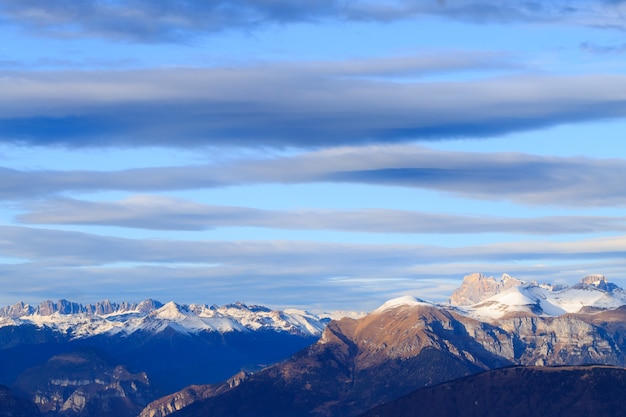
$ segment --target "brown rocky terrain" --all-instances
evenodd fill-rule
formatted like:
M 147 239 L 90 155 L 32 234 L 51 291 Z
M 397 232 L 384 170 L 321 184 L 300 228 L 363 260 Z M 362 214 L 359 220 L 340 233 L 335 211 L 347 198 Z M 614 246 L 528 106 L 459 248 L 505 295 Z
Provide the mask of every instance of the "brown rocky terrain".
M 219 395 L 239 385 L 243 380 L 249 376 L 247 373 L 242 371 L 223 383 L 211 385 L 191 385 L 175 393 L 165 396 L 154 401 L 144 408 L 138 417 L 163 417 L 181 409 L 197 401 Z
M 252 375 L 237 386 L 213 397 L 194 402 L 171 415 L 179 417 L 222 416 L 236 417 L 254 415 L 258 417 L 304 416 L 355 416 L 383 402 L 387 402 L 415 390 L 486 370 L 512 365 L 576 365 L 599 364 L 626 366 L 626 345 L 623 337 L 626 333 L 626 308 L 592 313 L 568 314 L 558 317 L 534 316 L 526 313 L 504 318 L 497 323 L 488 323 L 471 318 L 449 309 L 423 303 L 416 305 L 402 305 L 374 312 L 358 320 L 346 319 L 330 323 L 318 342 L 289 360 Z
M 345 319 L 330 323 L 317 343 L 287 361 L 252 375 L 236 387 L 218 396 L 196 402 L 171 415 L 180 416 L 246 416 L 253 415 L 257 417 L 355 415 L 382 401 L 390 400 L 420 387 L 439 383 L 483 370 L 495 364 L 502 366 L 510 363 L 482 349 L 474 349 L 472 359 L 449 352 L 448 346 L 453 346 L 451 338 L 459 340 L 457 345 L 469 348 L 471 339 L 454 336 L 453 321 L 449 313 L 426 306 L 394 309 L 380 314 L 371 314 L 359 320 Z

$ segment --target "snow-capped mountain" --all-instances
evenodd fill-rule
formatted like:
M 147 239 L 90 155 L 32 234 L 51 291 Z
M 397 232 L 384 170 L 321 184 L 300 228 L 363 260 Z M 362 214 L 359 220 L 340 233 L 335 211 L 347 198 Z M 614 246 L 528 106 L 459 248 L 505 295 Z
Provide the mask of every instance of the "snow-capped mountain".
M 254 371 L 281 360 L 310 345 L 318 339 L 330 318 L 298 310 L 280 311 L 261 306 L 237 303 L 220 306 L 196 304 L 187 305 L 170 302 L 164 304 L 153 300 L 146 300 L 139 303 L 115 303 L 108 301 L 85 305 L 65 300 L 56 302 L 46 301 L 34 307 L 20 302 L 0 309 L 0 384 L 12 384 L 34 367 L 39 366 L 59 354 L 73 354 L 89 348 L 129 369 L 140 370 L 146 373 L 155 389 L 148 401 L 191 384 L 209 383 L 220 381 L 240 371 Z M 33 401 L 42 407 L 57 397 L 56 390 L 48 389 L 45 381 L 29 391 Z M 77 392 L 83 390 L 82 381 L 70 383 Z M 67 362 L 59 372 L 71 371 L 72 363 Z M 61 404 L 55 415 L 65 416 Z M 87 408 L 82 413 L 89 416 Z
M 451 304 L 456 304 L 460 311 L 472 317 L 483 320 L 492 320 L 514 315 L 526 314 L 540 316 L 559 316 L 566 314 L 607 310 L 614 309 L 626 304 L 626 292 L 622 289 L 611 283 L 602 275 L 592 275 L 582 278 L 581 282 L 571 287 L 520 281 L 505 274 L 499 279 L 473 274 L 466 277 L 462 286 L 467 293 L 469 288 L 490 288 L 490 291 L 481 297 L 477 296 L 481 291 L 473 291 L 474 297 L 471 301 L 476 301 L 470 304 L 459 303 L 457 298 L 451 297 Z
M 73 338 L 83 338 L 101 334 L 110 335 L 129 335 L 139 331 L 157 333 L 169 329 L 180 333 L 217 332 L 221 333 L 258 331 L 269 330 L 309 336 L 319 336 L 330 319 L 326 316 L 320 316 L 301 310 L 288 310 L 284 311 L 272 310 L 267 307 L 238 303 L 221 306 L 192 304 L 186 305 L 170 302 L 165 304 L 152 300 L 146 300 L 140 303 L 112 303 L 108 301 L 86 306 L 65 300 L 56 302 L 46 301 L 35 307 L 20 303 L 0 309 L 0 327 L 31 324 L 41 328 L 49 328 L 69 335 Z
M 434 303 L 410 296 L 403 296 L 387 301 L 372 313 L 381 312 L 394 308 L 421 305 L 434 307 L 447 310 L 483 321 L 492 321 L 513 316 L 557 317 L 565 314 L 588 313 L 615 309 L 626 304 L 626 291 L 609 281 L 602 275 L 589 275 L 581 279 L 580 283 L 570 287 L 564 285 L 542 284 L 533 281 L 528 282 L 503 274 L 501 278 L 488 277 L 477 272 L 464 277 L 463 283 L 452 295 L 447 303 Z
M 165 304 L 150 300 L 138 304 L 105 302 L 85 306 L 67 301 L 45 302 L 33 307 L 20 303 L 0 310 L 0 384 L 23 380 L 43 363 L 57 363 L 53 355 L 72 355 L 87 348 L 101 353 L 130 370 L 141 370 L 165 397 L 153 397 L 140 415 L 148 417 L 213 415 L 272 417 L 324 417 L 335 416 L 356 417 L 374 405 L 394 399 L 413 390 L 490 369 L 513 365 L 540 366 L 599 364 L 626 367 L 626 293 L 601 275 L 588 276 L 572 287 L 526 282 L 504 274 L 500 279 L 474 274 L 467 277 L 448 303 L 433 303 L 409 296 L 389 300 L 366 316 L 328 322 L 328 317 L 295 310 L 278 311 L 239 303 L 222 306 Z M 35 403 L 42 404 L 55 398 L 56 391 L 43 387 L 52 376 L 29 390 Z M 83 392 L 82 380 L 76 382 L 75 391 Z M 60 410 L 56 417 L 71 417 Z
M 166 416 L 174 412 L 177 417 L 195 417 L 201 415 L 227 415 L 231 417 L 290 417 L 295 415 L 303 417 L 359 416 L 373 406 L 396 399 L 414 390 L 484 371 L 516 365 L 527 366 L 576 366 L 592 364 L 626 367 L 626 298 L 623 291 L 600 276 L 585 277 L 580 283 L 570 287 L 529 283 L 506 275 L 498 279 L 475 274 L 466 279 L 454 298 L 460 303 L 432 303 L 410 296 L 390 300 L 360 319 L 343 319 L 329 323 L 317 343 L 286 360 L 248 376 L 232 387 L 223 385 L 194 388 L 194 395 L 184 392 L 175 393 L 146 406 L 140 417 Z

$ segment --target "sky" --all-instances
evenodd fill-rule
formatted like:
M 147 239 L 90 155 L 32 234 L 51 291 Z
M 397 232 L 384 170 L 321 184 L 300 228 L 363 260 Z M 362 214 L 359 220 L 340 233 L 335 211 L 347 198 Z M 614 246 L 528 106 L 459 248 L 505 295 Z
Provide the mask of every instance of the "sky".
M 53 2 L 42 0 L 0 0 L 0 305 L 62 299 L 79 302 L 156 300 L 220 305 L 237 301 L 279 308 L 368 311 L 399 295 L 444 302 L 466 275 L 475 272 L 496 276 L 506 273 L 526 281 L 574 284 L 586 275 L 597 273 L 626 288 L 626 1 L 410 0 L 241 0 L 231 1 L 93 0 Z

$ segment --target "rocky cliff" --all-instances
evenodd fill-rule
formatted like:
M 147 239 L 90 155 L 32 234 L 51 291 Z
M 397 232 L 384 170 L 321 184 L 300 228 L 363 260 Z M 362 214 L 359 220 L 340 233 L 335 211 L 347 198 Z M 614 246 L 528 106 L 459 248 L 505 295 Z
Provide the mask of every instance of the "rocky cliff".
M 163 417 L 182 409 L 193 403 L 201 400 L 219 395 L 239 385 L 245 379 L 250 375 L 242 371 L 223 383 L 212 385 L 192 385 L 177 392 L 154 401 L 144 408 L 138 417 Z
M 355 416 L 382 402 L 387 402 L 415 390 L 486 370 L 515 365 L 583 365 L 594 364 L 626 366 L 626 311 L 621 290 L 602 285 L 606 280 L 591 279 L 571 288 L 526 284 L 505 275 L 499 285 L 484 284 L 493 280 L 478 276 L 464 281 L 465 290 L 458 293 L 479 301 L 472 306 L 437 305 L 408 297 L 390 301 L 361 319 L 343 319 L 329 324 L 318 342 L 285 362 L 268 368 L 247 378 L 238 385 L 217 395 L 194 402 L 172 414 L 178 417 L 214 416 L 241 417 L 251 415 L 258 417 L 284 417 L 296 415 L 306 417 Z M 499 314 L 492 314 L 495 305 Z M 487 291 L 496 293 L 490 297 Z
M 112 364 L 98 352 L 91 350 L 77 352 L 54 356 L 44 364 L 27 370 L 20 375 L 15 385 L 16 389 L 29 396 L 41 412 L 57 416 L 80 417 L 98 417 L 102 416 L 133 417 L 153 398 L 155 394 L 145 373 L 131 373 L 124 366 Z
M 473 273 L 464 277 L 463 281 L 460 287 L 453 292 L 449 300 L 451 304 L 459 306 L 473 305 L 485 299 L 500 293 L 505 290 L 512 287 L 523 284 L 523 282 L 504 273 L 499 279 L 486 276 L 480 273 Z

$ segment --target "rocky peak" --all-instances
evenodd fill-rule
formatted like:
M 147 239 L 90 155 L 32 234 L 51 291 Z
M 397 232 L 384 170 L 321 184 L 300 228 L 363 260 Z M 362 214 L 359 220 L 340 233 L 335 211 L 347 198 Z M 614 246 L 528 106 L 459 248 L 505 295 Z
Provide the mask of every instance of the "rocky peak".
M 583 284 L 599 286 L 602 283 L 608 283 L 608 281 L 604 275 L 597 274 L 594 274 L 583 277 L 581 280 L 582 285 Z
M 0 317 L 5 317 L 9 318 L 14 319 L 27 315 L 33 314 L 35 310 L 33 307 L 20 301 L 15 304 L 11 306 L 0 308 Z
M 160 308 L 164 305 L 160 302 L 152 299 L 148 299 L 139 303 L 136 307 L 137 311 L 141 313 L 146 313 Z
M 464 277 L 462 285 L 454 291 L 449 300 L 450 304 L 458 306 L 467 306 L 472 305 L 512 287 L 522 285 L 524 282 L 508 275 L 504 274 L 498 279 L 490 276 L 488 277 L 480 273 L 474 273 Z
M 110 314 L 116 311 L 119 307 L 118 305 L 108 300 L 104 300 L 104 301 L 96 303 L 93 307 L 92 309 L 94 314 L 101 315 L 105 315 Z
M 607 279 L 604 275 L 596 274 L 586 276 L 581 279 L 581 284 L 585 286 L 592 286 L 604 291 L 609 292 L 613 291 L 613 290 L 619 288 L 615 284 L 609 283 Z
M 0 317 L 15 319 L 34 315 L 45 316 L 51 316 L 57 313 L 63 315 L 84 314 L 94 316 L 104 316 L 117 313 L 135 311 L 142 313 L 148 313 L 160 308 L 164 305 L 157 301 L 149 299 L 138 303 L 133 303 L 127 302 L 117 303 L 106 300 L 86 305 L 62 299 L 57 301 L 47 300 L 40 303 L 35 308 L 20 301 L 13 305 L 0 308 Z
M 42 316 L 48 316 L 58 312 L 58 313 L 63 314 L 70 314 L 83 313 L 88 312 L 86 308 L 80 304 L 63 299 L 56 302 L 50 301 L 52 300 L 47 300 L 40 303 L 35 312 Z

